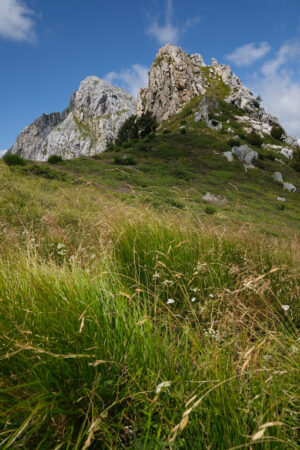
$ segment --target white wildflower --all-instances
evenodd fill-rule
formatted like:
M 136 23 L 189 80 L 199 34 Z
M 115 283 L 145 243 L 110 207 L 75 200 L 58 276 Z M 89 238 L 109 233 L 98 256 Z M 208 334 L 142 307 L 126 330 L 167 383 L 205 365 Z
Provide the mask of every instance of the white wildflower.
M 200 289 L 196 287 L 193 288 L 192 286 L 190 289 L 191 292 L 198 293 L 200 292 Z
M 161 283 L 165 286 L 172 286 L 174 284 L 172 280 L 166 280 L 168 279 L 165 280 Z
M 159 394 L 163 388 L 167 388 L 170 387 L 171 383 L 171 381 L 167 381 L 160 383 L 156 388 L 156 393 Z
M 207 295 L 211 298 L 214 298 L 214 295 L 212 294 Z
M 288 305 L 281 305 L 282 309 L 287 312 L 290 308 L 290 306 Z
M 195 302 L 196 300 L 196 298 L 194 296 L 192 299 L 191 297 L 191 302 Z
M 152 279 L 155 280 L 160 278 L 160 276 L 159 272 L 155 271 L 154 275 L 153 275 Z
M 175 303 L 175 300 L 171 298 L 167 300 L 167 304 L 171 304 Z

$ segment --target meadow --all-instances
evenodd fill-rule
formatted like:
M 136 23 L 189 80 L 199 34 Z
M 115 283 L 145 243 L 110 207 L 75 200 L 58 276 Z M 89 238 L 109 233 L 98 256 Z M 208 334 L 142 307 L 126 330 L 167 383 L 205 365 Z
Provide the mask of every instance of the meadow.
M 271 198 L 271 178 L 261 182 L 263 186 L 259 192 L 257 171 L 246 175 L 247 179 L 229 204 L 209 212 L 199 193 L 207 188 L 224 189 L 224 180 L 209 184 L 215 168 L 206 166 L 208 181 L 199 176 L 192 199 L 181 194 L 187 188 L 186 171 L 192 181 L 196 168 L 181 165 L 182 175 L 174 172 L 176 163 L 171 161 L 162 168 L 155 161 L 166 146 L 162 140 L 148 171 L 146 157 L 135 166 L 140 172 L 114 164 L 109 153 L 95 159 L 64 162 L 55 168 L 37 164 L 35 169 L 9 168 L 0 162 L 0 448 L 49 449 L 241 449 L 299 449 L 299 337 L 300 257 L 297 194 L 288 194 L 288 208 L 280 212 Z M 257 202 L 266 209 L 259 211 L 250 193 L 257 189 Z M 138 160 L 137 149 L 126 150 Z M 210 153 L 210 165 L 219 164 Z M 242 177 L 237 169 L 235 177 Z

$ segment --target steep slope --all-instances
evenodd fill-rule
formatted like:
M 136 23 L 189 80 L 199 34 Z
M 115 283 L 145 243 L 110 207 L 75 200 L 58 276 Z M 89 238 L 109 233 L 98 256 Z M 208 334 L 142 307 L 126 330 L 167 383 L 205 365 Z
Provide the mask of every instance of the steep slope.
M 280 125 L 279 120 L 265 111 L 254 97 L 251 91 L 245 87 L 237 76 L 231 72 L 231 68 L 212 59 L 211 66 L 206 66 L 201 54 L 187 55 L 182 49 L 171 44 L 167 44 L 159 50 L 150 70 L 148 87 L 140 90 L 137 103 L 137 116 L 147 111 L 151 111 L 160 123 L 177 113 L 196 96 L 212 96 L 217 81 L 224 83 L 223 98 L 227 103 L 231 104 L 244 111 L 247 115 L 239 120 L 246 122 L 252 121 L 250 128 L 269 135 L 273 125 Z M 297 139 L 285 134 L 284 140 L 289 145 L 297 145 Z
M 10 152 L 21 156 L 26 159 L 45 161 L 53 154 L 61 155 L 65 159 L 75 158 L 81 156 L 93 155 L 104 151 L 108 142 L 114 138 L 123 122 L 131 115 L 135 113 L 136 100 L 122 89 L 112 86 L 108 83 L 94 76 L 91 76 L 82 81 L 78 90 L 72 95 L 68 108 L 61 113 L 44 114 L 33 123 L 25 128 L 18 137 Z

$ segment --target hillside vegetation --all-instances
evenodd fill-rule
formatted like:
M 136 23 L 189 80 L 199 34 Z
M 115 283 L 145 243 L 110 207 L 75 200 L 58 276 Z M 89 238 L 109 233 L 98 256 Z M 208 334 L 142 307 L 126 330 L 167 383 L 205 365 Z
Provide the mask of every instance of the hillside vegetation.
M 224 102 L 221 83 L 218 98 L 223 126 L 223 132 L 211 130 L 193 119 L 201 98 L 195 99 L 176 116 L 142 139 L 134 139 L 94 157 L 59 162 L 55 164 L 37 163 L 9 167 L 0 160 L 0 448 L 49 449 L 133 449 L 230 449 L 247 448 L 276 449 L 299 448 L 299 327 L 300 269 L 299 225 L 300 211 L 299 192 L 287 192 L 272 178 L 279 169 L 285 179 L 299 187 L 299 175 L 288 162 L 278 163 L 275 151 L 252 146 L 260 155 L 257 167 L 246 172 L 240 162 L 228 162 L 221 153 L 230 149 L 228 126 L 241 136 L 241 143 L 251 144 L 234 117 L 240 111 Z M 226 200 L 213 205 L 202 199 L 207 192 L 224 196 Z M 277 139 L 265 136 L 265 143 L 278 143 Z M 285 204 L 280 203 L 276 197 L 286 197 Z

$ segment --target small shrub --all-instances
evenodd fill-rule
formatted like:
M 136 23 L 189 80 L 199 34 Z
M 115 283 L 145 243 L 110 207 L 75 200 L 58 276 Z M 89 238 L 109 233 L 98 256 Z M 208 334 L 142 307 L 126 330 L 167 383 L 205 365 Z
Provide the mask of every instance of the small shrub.
M 132 146 L 132 144 L 130 140 L 126 142 L 121 146 L 125 149 L 133 147 Z
M 275 161 L 275 159 L 276 159 L 274 155 L 270 153 L 266 154 L 265 158 L 271 160 L 271 161 Z
M 172 131 L 168 129 L 164 129 L 162 132 L 162 134 L 167 135 L 165 134 L 170 134 L 171 132 Z
M 281 203 L 279 204 L 277 204 L 277 209 L 281 211 L 284 211 L 285 209 L 285 205 Z
M 26 161 L 23 158 L 16 154 L 5 154 L 2 159 L 8 166 L 24 166 L 26 165 Z
M 53 154 L 55 155 L 51 155 L 48 159 L 48 163 L 53 164 L 57 164 L 63 161 L 62 157 L 59 155 Z
M 291 166 L 295 171 L 300 173 L 300 150 L 297 150 L 296 154 L 295 152 L 294 160 L 291 165 Z
M 68 179 L 67 174 L 64 172 L 53 169 L 49 167 L 37 164 L 33 164 L 23 169 L 25 174 L 31 175 L 40 176 L 47 179 L 65 181 Z
M 205 213 L 211 215 L 213 215 L 216 211 L 217 210 L 213 207 L 209 205 L 207 205 L 204 210 Z
M 262 146 L 263 140 L 260 136 L 259 134 L 254 131 L 253 131 L 247 135 L 247 141 L 251 144 L 255 146 L 261 147 Z
M 131 157 L 126 155 L 121 156 L 123 157 L 116 156 L 114 159 L 114 164 L 119 165 L 136 165 L 136 161 Z
M 244 133 L 239 133 L 239 136 L 241 140 L 246 140 L 247 138 L 246 134 Z
M 187 121 L 185 120 L 181 120 L 180 123 L 182 125 L 186 125 L 187 123 Z
M 181 134 L 186 134 L 187 132 L 186 128 L 183 128 L 179 130 Z
M 231 147 L 238 146 L 240 145 L 240 139 L 239 139 L 232 137 L 234 138 L 230 138 L 228 141 L 228 145 Z
M 284 131 L 283 128 L 278 125 L 274 125 L 271 130 L 271 136 L 276 139 L 281 140 L 282 136 L 284 135 Z

